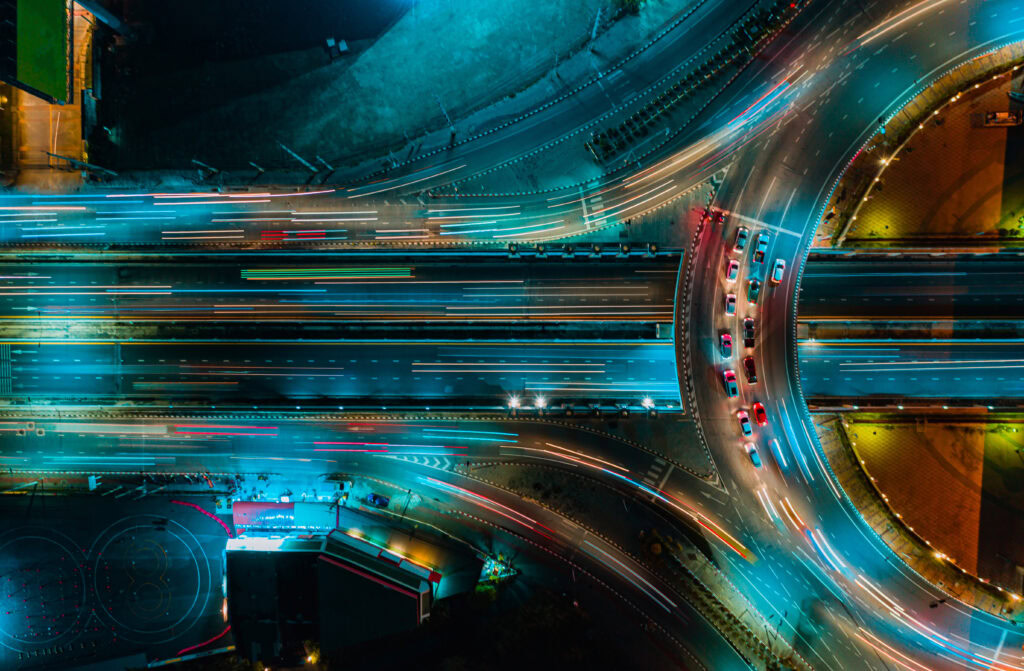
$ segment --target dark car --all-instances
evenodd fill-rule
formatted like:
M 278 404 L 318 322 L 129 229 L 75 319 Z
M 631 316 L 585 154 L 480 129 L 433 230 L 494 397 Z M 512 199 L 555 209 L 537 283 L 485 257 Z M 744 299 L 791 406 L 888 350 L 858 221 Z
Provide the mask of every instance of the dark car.
M 367 502 L 379 508 L 385 508 L 389 505 L 390 501 L 389 497 L 375 493 L 370 493 L 366 498 Z
M 758 300 L 761 288 L 761 282 L 756 279 L 751 279 L 748 284 L 747 297 L 749 303 L 756 304 Z
M 744 319 L 743 324 L 743 334 L 744 346 L 747 348 L 753 348 L 755 345 L 756 332 L 755 327 L 755 320 L 749 317 Z
M 746 376 L 748 383 L 752 384 L 757 382 L 755 361 L 753 356 L 748 356 L 744 358 L 743 363 Z

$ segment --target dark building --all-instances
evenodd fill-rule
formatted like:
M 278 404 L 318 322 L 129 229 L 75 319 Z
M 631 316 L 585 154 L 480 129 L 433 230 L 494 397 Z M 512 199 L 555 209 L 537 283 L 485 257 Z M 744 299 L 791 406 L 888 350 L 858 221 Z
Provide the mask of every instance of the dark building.
M 470 590 L 478 581 L 483 561 L 466 549 L 449 546 L 445 541 L 393 530 L 378 529 L 375 538 L 386 538 L 384 542 L 360 535 L 334 530 L 329 533 L 283 536 L 250 536 L 229 540 L 226 555 L 228 612 L 239 654 L 269 664 L 295 664 L 305 656 L 304 641 L 316 641 L 325 654 L 336 654 L 347 646 L 413 629 L 428 617 L 434 599 Z M 429 557 L 432 567 L 422 563 L 421 557 Z

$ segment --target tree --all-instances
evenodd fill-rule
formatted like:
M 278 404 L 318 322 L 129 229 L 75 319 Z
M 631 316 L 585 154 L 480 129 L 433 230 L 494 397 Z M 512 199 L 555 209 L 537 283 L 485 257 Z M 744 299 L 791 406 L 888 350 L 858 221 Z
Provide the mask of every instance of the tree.
M 635 15 L 639 13 L 643 0 L 618 0 L 618 4 L 621 11 L 624 11 Z

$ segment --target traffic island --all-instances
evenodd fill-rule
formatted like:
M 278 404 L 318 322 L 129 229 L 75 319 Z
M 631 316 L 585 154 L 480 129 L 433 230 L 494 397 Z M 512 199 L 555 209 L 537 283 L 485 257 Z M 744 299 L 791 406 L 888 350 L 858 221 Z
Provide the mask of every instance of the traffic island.
M 977 451 L 984 434 L 977 424 L 953 425 L 949 418 L 933 432 L 920 423 L 904 425 L 897 430 L 908 439 L 899 450 L 891 440 L 873 448 L 870 443 L 878 437 L 869 433 L 890 425 L 874 423 L 879 418 L 823 414 L 814 416 L 819 441 L 833 473 L 862 518 L 900 558 L 923 578 L 964 604 L 1014 622 L 1024 622 L 1024 603 L 1019 595 L 1020 578 L 1011 565 L 990 579 L 976 576 L 980 566 L 993 571 L 998 564 L 996 555 L 979 562 L 979 550 L 986 546 L 979 536 L 983 485 L 982 453 Z M 995 532 L 991 540 L 1009 545 L 1020 535 L 1005 528 Z M 940 451 L 951 459 L 928 468 L 928 460 L 938 460 Z M 993 427 L 994 431 L 1006 441 L 1005 429 Z M 883 471 L 880 456 L 892 462 Z M 1000 473 L 1013 467 L 1000 461 Z
M 1020 92 L 1024 43 L 1013 43 L 976 58 L 939 76 L 891 116 L 881 118 L 874 134 L 854 155 L 829 197 L 815 243 L 818 247 L 991 247 L 1024 245 L 1024 174 L 1019 147 L 1024 128 L 1008 121 L 1019 118 L 1021 106 L 1008 95 L 1013 91 Z

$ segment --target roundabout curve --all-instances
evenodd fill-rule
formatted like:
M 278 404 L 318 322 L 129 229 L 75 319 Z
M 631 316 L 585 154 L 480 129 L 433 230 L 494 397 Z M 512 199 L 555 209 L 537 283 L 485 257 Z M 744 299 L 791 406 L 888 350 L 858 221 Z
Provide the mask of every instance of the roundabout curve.
M 744 583 L 759 607 L 785 621 L 779 632 L 805 641 L 810 661 L 830 668 L 878 668 L 881 661 L 907 668 L 1022 668 L 1018 652 L 1024 638 L 1014 622 L 1020 615 L 1014 610 L 996 615 L 958 601 L 956 585 L 933 585 L 921 577 L 870 528 L 834 480 L 800 389 L 796 351 L 796 313 L 800 278 L 834 188 L 857 151 L 878 135 L 879 118 L 892 118 L 913 95 L 950 70 L 997 47 L 1021 40 L 1022 32 L 1004 19 L 1012 13 L 1011 3 L 986 3 L 984 14 L 974 5 L 923 1 L 911 5 L 844 42 L 837 37 L 832 48 L 842 56 L 819 65 L 803 63 L 819 82 L 799 100 L 772 140 L 748 147 L 731 167 L 714 205 L 728 215 L 724 226 L 708 228 L 691 253 L 701 255 L 692 299 L 689 350 L 678 355 L 690 357 L 704 430 L 724 480 L 744 503 L 744 543 L 764 549 L 774 567 L 727 566 L 723 569 Z M 768 409 L 768 423 L 753 433 L 765 467 L 752 467 L 735 415 L 758 401 Z M 716 350 L 719 334 L 729 332 L 737 343 L 743 317 L 754 317 L 760 334 L 759 346 L 724 362 Z M 737 225 L 771 237 L 764 266 L 751 261 L 749 248 L 741 255 L 732 249 Z M 737 400 L 725 396 L 720 375 L 726 367 L 736 370 L 741 382 Z M 743 301 L 744 284 L 753 277 L 766 283 L 757 307 Z M 743 382 L 739 358 L 753 355 L 761 381 L 753 386 Z M 772 287 L 764 276 L 776 257 L 788 262 L 782 284 Z M 741 274 L 733 286 L 722 275 L 728 258 L 740 260 Z M 724 296 L 729 292 L 741 297 L 736 317 L 724 315 Z M 825 603 L 830 617 L 815 619 L 810 604 Z M 945 27 L 971 24 L 973 29 L 962 35 Z M 949 34 L 939 50 L 926 39 Z

